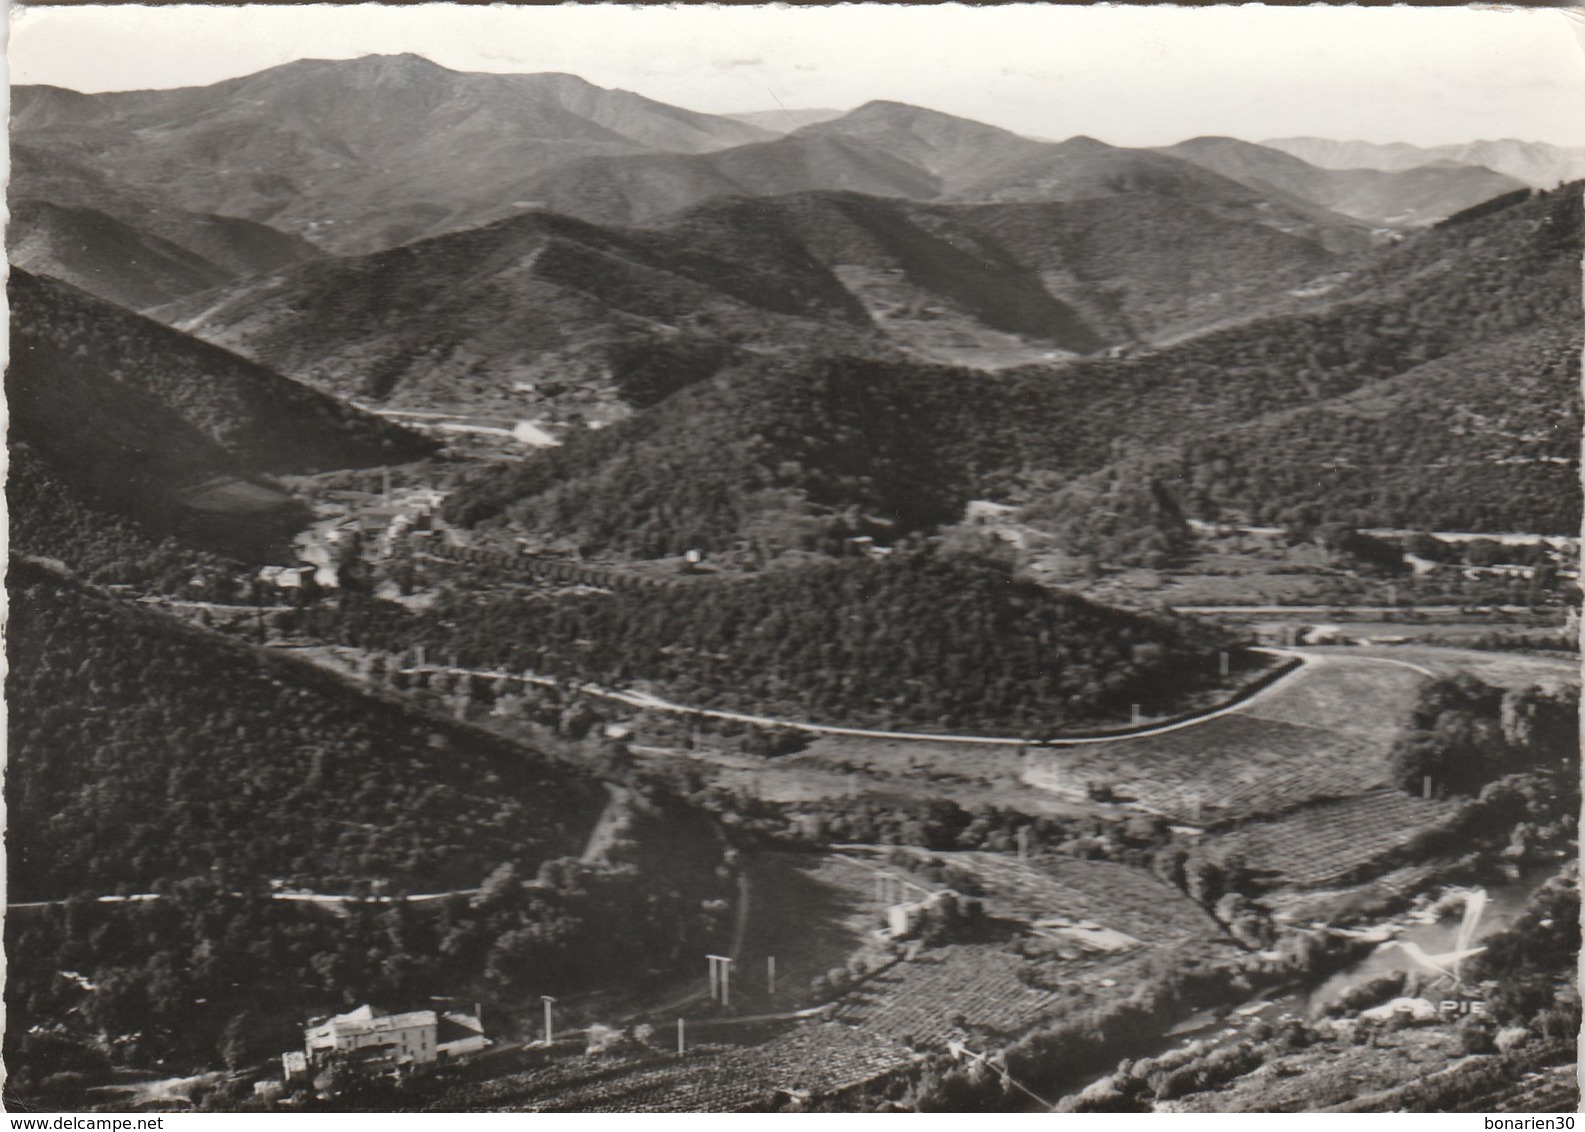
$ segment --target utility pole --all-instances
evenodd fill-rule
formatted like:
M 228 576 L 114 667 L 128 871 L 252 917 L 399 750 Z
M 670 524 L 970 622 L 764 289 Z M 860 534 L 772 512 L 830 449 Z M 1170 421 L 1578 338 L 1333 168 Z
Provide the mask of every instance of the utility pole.
M 541 995 L 544 1012 L 544 1043 L 547 1047 L 551 1045 L 553 1040 L 553 1005 L 557 999 L 550 996 Z
M 680 1017 L 677 1020 L 677 1052 L 680 1057 L 685 1053 L 685 1020 Z
M 767 991 L 768 995 L 773 997 L 775 993 L 776 968 L 774 956 L 767 956 Z
M 706 955 L 710 963 L 711 987 L 712 999 L 720 1002 L 723 1006 L 729 1005 L 730 999 L 729 981 L 730 977 L 730 967 L 733 961 L 730 957 L 713 955 Z

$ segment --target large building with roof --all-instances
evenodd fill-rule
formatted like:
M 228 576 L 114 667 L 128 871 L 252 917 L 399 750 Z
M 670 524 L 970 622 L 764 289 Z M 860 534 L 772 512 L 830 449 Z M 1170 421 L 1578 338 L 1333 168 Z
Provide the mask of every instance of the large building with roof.
M 393 1014 L 367 1004 L 346 1013 L 311 1021 L 304 1031 L 304 1052 L 290 1051 L 283 1056 L 283 1067 L 289 1077 L 338 1056 L 372 1069 L 399 1069 L 432 1062 L 450 1060 L 482 1051 L 490 1045 L 477 1013 L 423 1010 Z

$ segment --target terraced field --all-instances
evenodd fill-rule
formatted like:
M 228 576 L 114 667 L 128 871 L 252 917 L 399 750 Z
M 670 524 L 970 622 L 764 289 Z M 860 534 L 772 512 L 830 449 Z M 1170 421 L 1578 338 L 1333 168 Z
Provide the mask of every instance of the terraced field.
M 973 874 L 987 892 L 983 900 L 989 914 L 1029 922 L 1048 917 L 1090 920 L 1146 943 L 1166 944 L 1193 937 L 1216 937 L 1222 930 L 1206 912 L 1180 892 L 1141 869 L 1114 863 L 1042 855 L 1025 862 L 997 854 L 964 852 L 932 855 Z
M 1058 992 L 1031 986 L 1022 979 L 1036 965 L 998 945 L 953 944 L 928 950 L 875 976 L 845 998 L 835 1013 L 836 1020 L 901 1043 L 943 1049 L 952 1039 L 964 1037 L 964 1028 L 952 1020 L 960 1014 L 969 1027 L 1010 1035 L 1024 1030 L 1045 1014 L 1058 1001 Z
M 1184 894 L 1141 869 L 1113 863 L 1047 856 L 1033 859 L 1025 869 L 1038 874 L 1049 887 L 1041 899 L 1055 902 L 1054 914 L 1076 919 L 1090 919 L 1151 944 L 1169 944 L 1190 938 L 1211 938 L 1221 935 L 1221 928 L 1213 918 Z M 1010 880 L 1003 879 L 999 892 L 1011 887 Z M 1016 861 L 1007 860 L 1006 865 L 1019 866 Z
M 817 1096 L 839 1091 L 909 1064 L 916 1056 L 900 1045 L 837 1023 L 785 1023 L 768 1038 L 754 1044 L 697 1046 L 680 1057 L 673 1052 L 630 1045 L 626 1050 L 602 1055 L 564 1057 L 542 1067 L 453 1088 L 431 1103 L 430 1111 L 615 1112 L 728 1112 L 766 1108 L 779 1093 L 802 1092 Z
M 1103 786 L 1145 808 L 1180 822 L 1210 825 L 1283 812 L 1318 798 L 1344 797 L 1373 790 L 1385 784 L 1385 756 L 1395 732 L 1406 718 L 1425 675 L 1414 668 L 1371 656 L 1312 654 L 1306 667 L 1231 713 L 1157 735 L 1117 742 L 1031 753 L 1023 778 L 1028 784 L 1074 798 L 1083 797 L 1091 786 Z
M 1454 803 L 1418 800 L 1389 787 L 1353 797 L 1317 802 L 1271 821 L 1255 822 L 1220 836 L 1219 842 L 1260 869 L 1273 871 L 1284 883 L 1310 888 L 1339 883 L 1408 843 L 1424 830 L 1452 818 L 1458 809 Z

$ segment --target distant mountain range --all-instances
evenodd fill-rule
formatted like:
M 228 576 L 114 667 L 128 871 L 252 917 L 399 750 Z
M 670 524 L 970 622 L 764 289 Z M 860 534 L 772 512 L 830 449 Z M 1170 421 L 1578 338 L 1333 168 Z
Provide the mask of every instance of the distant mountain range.
M 15 138 L 81 161 L 125 183 L 153 190 L 179 208 L 261 221 L 337 252 L 391 246 L 449 227 L 467 227 L 484 211 L 520 198 L 519 187 L 536 173 L 581 157 L 652 152 L 698 153 L 773 138 L 776 133 L 730 119 L 684 110 L 625 92 L 604 90 L 572 75 L 467 74 L 448 70 L 413 54 L 341 61 L 303 60 L 206 87 L 87 95 L 46 87 L 20 87 L 13 91 L 12 126 Z
M 984 124 L 896 102 L 871 102 L 850 112 L 781 110 L 726 116 L 694 112 L 562 74 L 472 74 L 453 71 L 411 54 L 338 61 L 302 60 L 210 86 L 88 95 L 52 87 L 17 87 L 13 94 L 12 135 L 34 164 L 77 165 L 128 190 L 156 196 L 163 207 L 264 223 L 333 252 L 369 252 L 492 221 L 536 205 L 601 223 L 645 223 L 715 196 L 838 190 L 922 200 L 991 201 L 1085 199 L 1125 192 L 1149 192 L 1247 212 L 1265 203 L 1271 214 L 1251 218 L 1295 233 L 1340 224 L 1307 184 L 1369 222 L 1424 223 L 1456 210 L 1480 191 L 1481 176 L 1448 167 L 1412 180 L 1376 179 L 1369 190 L 1341 191 L 1332 180 L 1289 169 L 1283 199 L 1269 199 L 1269 183 L 1254 187 L 1206 155 L 1119 149 L 1088 139 L 1044 143 Z M 1514 143 L 1481 143 L 1466 157 L 1506 173 Z M 123 216 L 90 200 L 53 196 L 34 173 L 19 194 Z
M 203 474 L 247 476 L 409 459 L 430 449 L 346 402 L 545 421 L 568 445 L 458 495 L 459 516 L 563 516 L 594 500 L 606 515 L 592 542 L 630 549 L 726 542 L 757 526 L 839 525 L 926 529 L 975 496 L 1050 500 L 1085 475 L 1140 486 L 1131 468 L 1201 467 L 1157 451 L 1189 430 L 1267 446 L 1252 421 L 1327 404 L 1388 379 L 1416 389 L 1402 404 L 1424 412 L 1423 382 L 1445 382 L 1461 356 L 1488 373 L 1494 344 L 1577 311 L 1578 222 L 1560 195 L 1529 187 L 1573 170 L 1573 150 L 1509 141 L 1420 150 L 1291 138 L 1265 145 L 1209 136 L 1158 149 L 1127 149 L 1082 136 L 1052 143 L 916 106 L 876 100 L 848 112 L 781 110 L 726 116 L 696 113 L 564 75 L 462 74 L 411 55 L 294 63 L 203 88 L 87 95 L 44 86 L 15 89 L 9 250 L 14 265 L 13 418 L 21 438 L 48 459 L 95 468 L 105 485 L 151 483 L 167 493 Z M 165 433 L 193 441 L 162 455 L 138 439 Z M 1551 383 L 1535 380 L 1524 396 L 1558 412 Z
M 1371 168 L 1323 167 L 1274 149 L 1230 138 L 1201 137 L 1159 150 L 1215 171 L 1254 189 L 1305 201 L 1375 225 L 1406 227 L 1430 223 L 1506 192 L 1525 187 L 1526 181 L 1479 165 L 1444 163 L 1405 167 L 1394 172 Z
M 766 129 L 781 132 L 791 132 L 801 127 L 841 116 L 847 111 L 817 108 L 805 109 L 774 109 L 727 114 L 726 117 Z
M 1259 144 L 1291 154 L 1317 166 L 1329 169 L 1369 169 L 1397 171 L 1451 164 L 1484 167 L 1538 188 L 1552 188 L 1564 182 L 1585 178 L 1585 147 L 1567 147 L 1512 139 L 1486 140 L 1425 148 L 1404 143 L 1376 143 L 1332 140 L 1309 137 L 1294 137 L 1267 140 Z

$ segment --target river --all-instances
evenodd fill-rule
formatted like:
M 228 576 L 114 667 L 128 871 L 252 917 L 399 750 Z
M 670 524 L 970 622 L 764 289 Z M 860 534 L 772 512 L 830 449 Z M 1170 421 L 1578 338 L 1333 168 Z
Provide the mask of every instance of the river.
M 1276 1023 L 1290 1018 L 1313 1019 L 1352 988 L 1393 972 L 1415 970 L 1415 965 L 1402 950 L 1376 948 L 1358 961 L 1312 986 L 1256 997 L 1231 1011 L 1201 1012 L 1173 1028 L 1148 1056 L 1157 1057 L 1195 1041 L 1219 1044 L 1239 1039 L 1256 1020 Z M 1488 899 L 1473 938 L 1477 941 L 1510 925 L 1523 912 L 1531 896 L 1560 870 L 1560 861 L 1527 865 L 1514 880 L 1484 886 Z M 1433 919 L 1427 910 L 1400 914 L 1367 931 L 1406 943 L 1415 943 L 1431 956 L 1453 949 L 1462 916 L 1462 902 L 1447 901 L 1446 915 Z

